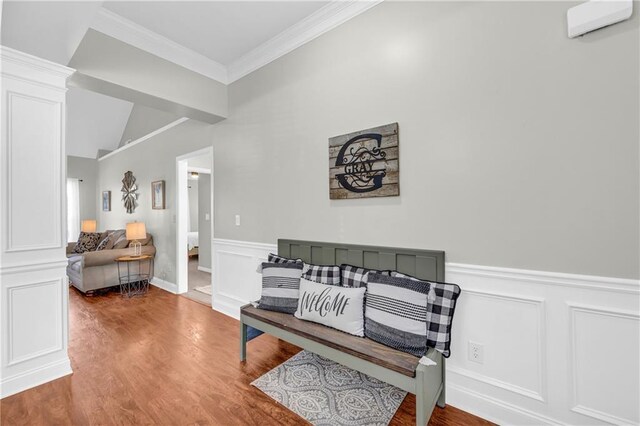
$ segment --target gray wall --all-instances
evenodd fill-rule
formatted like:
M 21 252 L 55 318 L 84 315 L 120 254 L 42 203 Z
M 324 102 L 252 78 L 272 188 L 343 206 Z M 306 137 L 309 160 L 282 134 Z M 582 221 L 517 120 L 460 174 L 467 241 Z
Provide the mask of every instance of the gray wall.
M 103 229 L 124 228 L 127 222 L 138 221 L 144 222 L 149 233 L 153 235 L 157 251 L 155 262 L 155 276 L 171 283 L 175 283 L 176 234 L 176 184 L 175 179 L 176 157 L 211 145 L 210 126 L 193 120 L 189 120 L 158 135 L 142 143 L 130 147 L 125 150 L 99 162 L 99 189 L 112 191 L 112 212 L 100 212 L 100 224 Z M 137 180 L 139 191 L 138 206 L 133 214 L 127 214 L 121 201 L 121 179 L 127 170 L 132 171 Z M 166 200 L 166 210 L 151 210 L 151 181 L 165 180 Z
M 578 3 L 550 2 L 385 2 L 229 86 L 229 118 L 214 126 L 215 188 L 215 237 L 271 243 L 282 237 L 446 250 L 448 262 L 633 278 L 639 278 L 639 68 L 638 12 L 630 20 L 575 40 L 566 38 L 566 9 Z M 398 121 L 400 128 L 400 196 L 395 198 L 329 201 L 327 138 Z M 242 227 L 234 226 L 234 214 L 242 215 Z
M 189 180 L 188 184 L 189 216 L 190 220 L 189 225 L 189 232 L 197 232 L 199 227 L 198 217 L 199 213 L 199 201 L 198 180 Z
M 200 173 L 198 181 L 198 208 L 199 212 L 198 216 L 199 226 L 199 266 L 206 268 L 211 269 L 211 245 L 212 241 L 211 234 L 211 219 L 206 220 L 206 214 L 211 215 L 211 174 Z
M 98 202 L 102 198 L 98 194 L 97 184 L 98 172 L 97 160 L 83 157 L 67 156 L 67 177 L 80 179 L 83 181 L 79 183 L 79 200 L 80 220 L 97 220 Z M 99 230 L 102 223 L 98 223 Z

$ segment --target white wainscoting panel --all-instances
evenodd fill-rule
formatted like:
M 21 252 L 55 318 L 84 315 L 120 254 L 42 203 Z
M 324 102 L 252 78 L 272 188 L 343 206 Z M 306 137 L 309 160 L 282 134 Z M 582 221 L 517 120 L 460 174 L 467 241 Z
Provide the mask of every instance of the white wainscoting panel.
M 575 304 L 569 304 L 570 314 L 570 334 L 572 338 L 569 344 L 571 383 L 573 395 L 572 403 L 574 412 L 615 424 L 637 424 L 640 420 L 639 412 L 640 398 L 640 348 L 637 344 L 633 346 L 621 341 L 626 336 L 640 336 L 640 317 L 638 312 L 629 312 L 600 307 Z M 603 391 L 609 391 L 616 394 L 616 398 L 602 398 Z M 610 351 L 615 357 L 605 357 L 606 351 Z
M 462 291 L 453 325 L 452 355 L 447 361 L 447 403 L 500 424 L 538 425 L 543 424 L 638 424 L 640 333 L 639 325 L 640 297 L 640 282 L 635 280 L 447 263 L 445 280 L 461 285 Z M 277 250 L 277 245 L 214 239 L 214 259 L 213 308 L 237 319 L 241 305 L 259 299 L 261 288 L 261 276 L 256 271 L 258 264 L 266 260 L 269 253 Z M 482 365 L 468 360 L 468 341 L 483 344 L 484 358 Z
M 2 144 L 0 148 L 0 198 L 2 206 L 0 213 L 0 321 L 1 350 L 0 357 L 1 397 L 7 396 L 71 373 L 71 367 L 67 352 L 68 342 L 68 286 L 65 250 L 66 243 L 65 202 L 66 162 L 64 146 L 66 79 L 74 70 L 0 45 L 2 80 Z
M 258 265 L 267 261 L 268 254 L 277 252 L 277 245 L 236 241 L 232 240 L 214 239 L 212 248 L 214 252 L 213 283 L 213 308 L 237 319 L 239 318 L 239 308 L 243 305 L 259 299 L 261 294 L 261 274 L 257 272 Z

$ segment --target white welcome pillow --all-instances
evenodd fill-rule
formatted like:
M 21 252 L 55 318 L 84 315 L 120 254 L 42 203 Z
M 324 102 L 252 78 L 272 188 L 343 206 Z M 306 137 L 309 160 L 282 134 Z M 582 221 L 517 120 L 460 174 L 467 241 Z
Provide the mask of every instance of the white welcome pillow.
M 298 318 L 322 324 L 357 336 L 364 337 L 364 297 L 366 288 L 351 288 L 317 283 L 301 278 L 297 311 L 293 314 Z

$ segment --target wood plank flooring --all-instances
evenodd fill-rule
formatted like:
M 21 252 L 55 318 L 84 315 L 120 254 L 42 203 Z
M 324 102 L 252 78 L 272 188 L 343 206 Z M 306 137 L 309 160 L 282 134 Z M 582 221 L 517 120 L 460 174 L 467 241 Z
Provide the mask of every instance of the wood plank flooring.
M 248 359 L 246 363 L 239 363 L 239 322 L 196 302 L 152 287 L 144 298 L 124 299 L 115 293 L 89 298 L 70 288 L 70 357 L 74 374 L 4 399 L 0 403 L 0 420 L 2 425 L 121 425 L 144 424 L 181 425 L 191 424 L 248 425 L 303 425 L 303 420 L 250 385 L 252 381 L 298 352 L 299 348 L 267 335 L 262 336 L 248 343 Z M 430 422 L 432 426 L 459 425 L 482 425 L 490 423 L 448 405 L 445 410 L 437 408 Z M 409 395 L 392 421 L 392 425 L 415 425 L 414 397 Z

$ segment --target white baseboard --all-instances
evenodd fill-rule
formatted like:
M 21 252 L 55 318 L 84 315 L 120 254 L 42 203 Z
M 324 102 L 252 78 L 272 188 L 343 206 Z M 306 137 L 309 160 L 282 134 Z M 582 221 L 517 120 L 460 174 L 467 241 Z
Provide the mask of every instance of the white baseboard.
M 482 418 L 498 424 L 513 425 L 561 425 L 562 423 L 550 418 L 520 407 L 455 384 L 447 383 L 446 398 L 446 403 Z
M 196 268 L 200 271 L 208 273 L 212 273 L 212 269 L 211 268 L 207 268 L 202 266 L 198 266 L 198 268 Z
M 153 277 L 152 281 L 151 279 L 151 284 L 159 288 L 174 294 L 178 294 L 178 288 L 176 284 L 166 281 L 163 280 L 156 277 Z
M 217 311 L 235 319 L 238 320 L 240 319 L 240 307 L 246 304 L 246 303 L 218 296 L 213 298 L 212 308 Z
M 56 361 L 38 368 L 24 372 L 18 375 L 2 379 L 0 389 L 0 397 L 4 398 L 9 396 L 40 385 L 73 373 L 69 358 Z

